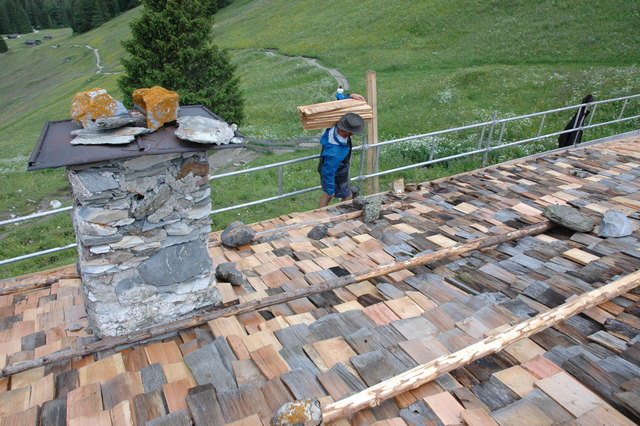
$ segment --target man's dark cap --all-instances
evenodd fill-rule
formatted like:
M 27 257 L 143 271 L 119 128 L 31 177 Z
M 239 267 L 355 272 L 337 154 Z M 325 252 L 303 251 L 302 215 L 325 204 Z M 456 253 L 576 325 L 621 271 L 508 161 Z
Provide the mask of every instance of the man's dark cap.
M 363 133 L 364 127 L 364 121 L 360 115 L 353 113 L 347 113 L 340 118 L 337 125 L 338 129 L 346 131 L 353 134 L 360 135 Z

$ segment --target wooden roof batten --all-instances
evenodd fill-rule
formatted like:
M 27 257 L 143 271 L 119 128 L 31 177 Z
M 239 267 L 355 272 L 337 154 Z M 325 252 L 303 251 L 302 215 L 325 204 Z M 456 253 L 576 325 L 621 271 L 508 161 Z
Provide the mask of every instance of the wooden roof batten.
M 219 282 L 225 306 L 183 320 L 113 339 L 83 343 L 82 297 L 72 266 L 0 282 L 0 424 L 84 424 L 88 423 L 173 425 L 204 424 L 264 425 L 283 402 L 306 398 L 319 398 L 324 423 L 390 425 L 430 423 L 509 424 L 534 418 L 542 423 L 629 424 L 640 419 L 640 294 L 637 286 L 640 279 L 640 137 L 509 162 L 425 184 L 402 194 L 384 193 L 381 220 L 366 225 L 348 202 L 252 225 L 257 237 L 251 244 L 230 250 L 215 242 L 208 244 L 214 262 L 235 261 L 249 282 L 241 287 Z M 608 209 L 619 209 L 632 221 L 634 231 L 631 237 L 606 239 L 553 227 L 540 214 L 541 206 L 568 203 L 597 219 Z M 315 242 L 304 236 L 312 225 L 330 223 L 328 238 Z M 588 172 L 578 178 L 575 170 Z

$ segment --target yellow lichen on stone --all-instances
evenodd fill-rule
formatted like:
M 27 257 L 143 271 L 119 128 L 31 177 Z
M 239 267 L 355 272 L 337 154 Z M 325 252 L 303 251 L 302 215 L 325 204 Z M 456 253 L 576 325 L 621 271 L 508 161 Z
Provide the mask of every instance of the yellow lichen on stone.
M 135 107 L 141 110 L 146 114 L 148 127 L 155 130 L 163 126 L 165 123 L 176 120 L 179 106 L 179 98 L 178 93 L 165 89 L 159 86 L 155 86 L 151 88 L 136 89 L 133 93 L 133 100 Z
M 76 93 L 72 101 L 71 108 L 71 117 L 82 124 L 84 128 L 91 128 L 93 123 L 98 119 L 111 117 L 127 112 L 123 105 L 108 94 L 105 89 L 95 88 L 87 91 Z

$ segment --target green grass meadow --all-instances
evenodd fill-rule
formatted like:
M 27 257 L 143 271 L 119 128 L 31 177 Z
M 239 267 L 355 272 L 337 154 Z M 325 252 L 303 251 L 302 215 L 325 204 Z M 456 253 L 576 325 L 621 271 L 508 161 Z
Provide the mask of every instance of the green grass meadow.
M 381 141 L 487 121 L 495 114 L 500 119 L 576 104 L 589 92 L 599 100 L 640 93 L 640 2 L 621 0 L 584 2 L 576 1 L 473 0 L 464 2 L 434 0 L 381 2 L 370 0 L 314 1 L 268 0 L 237 0 L 217 14 L 212 41 L 230 52 L 240 78 L 246 104 L 246 118 L 239 130 L 245 135 L 264 140 L 316 135 L 318 131 L 303 131 L 295 106 L 331 100 L 337 82 L 326 72 L 311 65 L 300 56 L 314 58 L 324 66 L 337 69 L 348 78 L 352 92 L 366 94 L 365 72 L 374 69 L 377 79 L 379 137 Z M 46 121 L 68 118 L 73 94 L 99 86 L 121 100 L 125 96 L 116 89 L 117 74 L 97 74 L 95 54 L 86 45 L 99 49 L 105 73 L 123 72 L 120 60 L 124 53 L 120 42 L 130 36 L 128 23 L 141 12 L 136 8 L 83 35 L 73 35 L 70 29 L 46 30 L 7 42 L 10 52 L 0 56 L 0 197 L 0 220 L 48 209 L 52 199 L 70 203 L 65 169 L 25 172 L 28 158 Z M 68 215 L 63 214 L 25 224 L 0 227 L 0 260 L 74 242 Z M 251 176 L 238 176 L 212 182 L 213 209 L 277 195 L 277 171 L 273 169 Z M 234 219 L 249 223 L 316 207 L 320 193 L 313 192 L 266 205 L 250 207 L 215 215 L 213 229 L 222 229 Z M 419 182 L 481 167 L 481 156 L 381 177 L 381 190 L 385 190 L 392 179 L 402 176 L 406 181 Z M 390 169 L 428 159 L 431 138 L 381 149 L 380 169 Z M 0 267 L 0 279 L 75 262 L 75 249 Z M 285 192 L 319 184 L 314 163 L 298 163 L 284 169 Z M 442 137 L 437 143 L 438 156 L 476 148 L 480 130 Z M 489 162 L 498 162 L 556 147 L 556 140 L 547 140 L 493 153 Z M 540 126 L 539 118 L 507 125 L 504 135 L 506 140 L 535 136 Z M 317 153 L 319 149 L 279 154 L 264 154 L 243 167 L 253 167 Z M 637 121 L 585 132 L 583 141 L 639 128 Z M 544 132 L 561 131 L 573 112 L 546 117 Z M 597 111 L 597 122 L 616 117 L 617 110 L 611 106 Z M 24 38 L 39 38 L 48 33 L 54 37 L 33 48 L 23 45 Z M 359 172 L 359 153 L 352 159 L 352 177 Z M 626 110 L 640 112 L 640 104 L 629 103 Z

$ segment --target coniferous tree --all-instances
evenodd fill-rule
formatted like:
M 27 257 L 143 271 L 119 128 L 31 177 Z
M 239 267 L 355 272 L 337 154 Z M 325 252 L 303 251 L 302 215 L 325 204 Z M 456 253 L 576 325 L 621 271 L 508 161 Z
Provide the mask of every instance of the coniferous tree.
M 119 0 L 109 0 L 108 2 L 109 4 L 109 8 L 111 12 L 111 16 L 112 18 L 120 14 L 121 13 Z
M 231 63 L 228 53 L 209 43 L 213 18 L 206 14 L 203 0 L 141 0 L 144 7 L 142 15 L 131 24 L 133 38 L 122 43 L 125 49 L 131 56 L 122 60 L 127 74 L 119 79 L 118 84 L 128 100 L 135 89 L 158 85 L 179 93 L 181 104 L 202 104 L 229 122 L 239 123 L 243 117 L 243 103 L 238 84 L 238 79 L 234 76 L 235 68 Z
M 69 1 L 65 0 L 44 0 L 43 4 L 43 8 L 51 23 L 51 27 L 58 27 L 56 28 L 66 27 L 70 25 L 69 19 L 70 9 L 70 5 Z
M 6 2 L 0 1 L 0 34 L 9 34 L 14 32 L 11 23 L 9 19 L 7 6 Z
M 10 0 L 7 4 L 7 9 L 9 20 L 12 26 L 11 32 L 22 33 L 27 33 L 32 32 L 33 29 L 29 21 L 29 17 L 20 3 L 15 0 Z
M 113 15 L 106 1 L 102 0 L 95 0 L 94 5 L 93 12 L 91 22 L 91 28 L 95 28 L 106 22 L 110 20 Z
M 206 13 L 210 16 L 214 15 L 217 12 L 218 8 L 218 0 L 203 0 Z
M 70 26 L 70 4 L 71 0 L 0 0 L 0 34 L 19 33 L 26 33 L 31 32 L 33 28 L 57 28 Z M 119 0 L 109 0 L 116 3 Z
M 44 8 L 43 0 L 25 0 L 25 9 L 29 17 L 32 27 L 39 29 L 42 28 L 50 28 L 49 19 Z
M 71 14 L 70 25 L 74 33 L 84 33 L 92 28 L 93 10 L 94 0 L 72 0 L 71 7 Z
M 31 26 L 35 27 L 34 23 L 36 19 L 35 18 L 34 12 L 36 8 L 33 2 L 33 0 L 23 0 L 20 2 L 24 10 L 31 25 Z
M 8 47 L 4 39 L 0 37 L 0 53 L 4 53 L 8 51 Z

